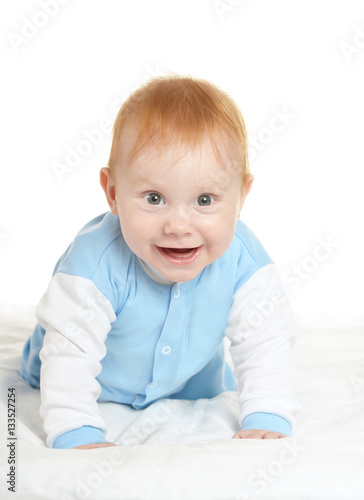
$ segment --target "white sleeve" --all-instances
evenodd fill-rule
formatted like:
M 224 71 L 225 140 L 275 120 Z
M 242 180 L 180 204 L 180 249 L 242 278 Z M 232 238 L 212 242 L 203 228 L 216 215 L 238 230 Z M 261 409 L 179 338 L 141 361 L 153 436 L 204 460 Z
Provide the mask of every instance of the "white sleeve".
M 96 402 L 101 390 L 100 386 L 96 379 L 101 370 L 101 360 L 106 354 L 105 340 L 115 318 L 113 309 L 109 301 L 97 288 L 91 280 L 58 272 L 52 279 L 46 293 L 41 300 L 36 311 L 38 321 L 46 331 L 43 347 L 40 353 L 41 363 L 41 403 L 40 412 L 44 422 L 44 428 L 47 435 L 47 444 L 51 446 L 56 438 L 64 433 L 86 425 L 106 430 L 106 426 L 99 412 Z
M 275 414 L 283 418 L 293 425 L 294 417 L 301 408 L 294 396 L 295 377 L 292 350 L 296 337 L 296 328 L 294 315 L 283 290 L 281 286 L 278 273 L 274 264 L 269 264 L 259 270 L 235 293 L 228 324 L 226 335 L 231 341 L 230 351 L 235 368 L 235 375 L 238 381 L 239 399 L 241 411 L 240 418 L 241 424 L 247 415 L 258 412 Z

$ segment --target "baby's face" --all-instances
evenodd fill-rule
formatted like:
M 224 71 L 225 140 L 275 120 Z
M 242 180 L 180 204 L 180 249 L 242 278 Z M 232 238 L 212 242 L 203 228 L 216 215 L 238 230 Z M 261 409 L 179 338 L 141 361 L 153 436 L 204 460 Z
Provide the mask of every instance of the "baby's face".
M 152 265 L 166 278 L 175 282 L 183 282 L 193 279 L 207 266 L 215 261 L 224 254 L 233 239 L 236 224 L 245 196 L 251 186 L 242 191 L 241 186 L 241 173 L 234 171 L 225 171 L 218 163 L 209 141 L 205 141 L 199 150 L 185 154 L 178 145 L 172 146 L 160 154 L 155 147 L 137 156 L 128 166 L 126 160 L 131 142 L 124 136 L 122 140 L 122 154 L 112 180 L 109 172 L 104 178 L 106 186 L 102 181 L 113 215 L 119 215 L 122 232 L 129 247 L 139 258 Z

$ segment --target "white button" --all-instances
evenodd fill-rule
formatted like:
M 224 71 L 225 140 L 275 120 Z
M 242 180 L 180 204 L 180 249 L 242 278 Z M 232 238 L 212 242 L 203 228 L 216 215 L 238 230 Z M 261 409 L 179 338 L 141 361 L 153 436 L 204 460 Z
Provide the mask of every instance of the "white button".
M 180 294 L 180 290 L 178 289 L 177 288 L 177 292 L 174 296 L 175 298 L 179 298 Z
M 162 353 L 166 355 L 170 353 L 171 352 L 171 348 L 169 346 L 165 346 L 162 350 Z
M 158 383 L 154 382 L 152 383 L 150 383 L 150 388 L 156 388 L 158 385 Z

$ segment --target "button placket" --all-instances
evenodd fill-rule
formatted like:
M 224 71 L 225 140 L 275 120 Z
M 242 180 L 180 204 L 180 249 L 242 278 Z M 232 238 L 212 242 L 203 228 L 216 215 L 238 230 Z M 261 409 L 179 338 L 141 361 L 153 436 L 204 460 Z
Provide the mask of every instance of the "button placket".
M 154 391 L 158 385 L 158 391 L 167 382 L 175 370 L 176 358 L 178 355 L 178 347 L 176 347 L 176 340 L 181 338 L 183 334 L 184 322 L 183 318 L 184 314 L 186 297 L 184 296 L 183 283 L 176 283 L 172 288 L 170 292 L 170 301 L 169 310 L 159 340 L 155 353 L 155 361 L 153 369 L 153 375 L 152 380 L 148 387 Z M 162 383 L 161 387 L 158 382 Z
M 171 347 L 169 346 L 164 346 L 162 350 L 162 354 L 166 355 L 170 354 L 171 350 Z
M 174 285 L 175 292 L 173 296 L 175 297 L 173 298 L 179 298 L 181 294 L 181 284 L 183 287 L 183 282 L 179 282 Z

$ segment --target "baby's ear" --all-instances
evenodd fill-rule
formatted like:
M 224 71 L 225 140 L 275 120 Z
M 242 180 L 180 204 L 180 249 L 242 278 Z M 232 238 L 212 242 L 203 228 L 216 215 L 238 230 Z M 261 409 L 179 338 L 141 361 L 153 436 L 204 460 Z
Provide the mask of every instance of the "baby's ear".
M 100 171 L 100 183 L 103 189 L 108 203 L 111 211 L 113 215 L 118 215 L 118 211 L 117 207 L 115 186 L 111 170 L 107 167 L 103 167 Z
M 253 181 L 254 181 L 254 177 L 250 172 L 248 175 L 247 173 L 247 177 L 243 190 L 245 191 L 245 195 L 246 197 L 249 193 L 252 187 Z
M 249 173 L 245 181 L 244 185 L 242 189 L 241 198 L 240 210 L 239 213 L 240 213 L 246 198 L 250 191 L 251 190 L 254 179 L 254 177 L 253 175 Z

